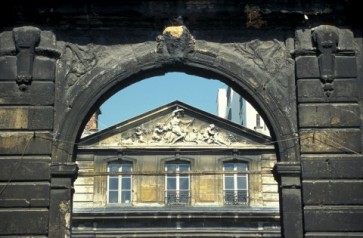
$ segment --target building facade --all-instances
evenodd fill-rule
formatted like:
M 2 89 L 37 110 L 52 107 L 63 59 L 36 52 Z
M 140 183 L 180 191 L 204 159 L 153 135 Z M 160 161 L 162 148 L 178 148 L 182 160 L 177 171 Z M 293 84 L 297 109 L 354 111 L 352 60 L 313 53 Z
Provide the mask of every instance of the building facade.
M 280 237 L 280 230 L 278 188 L 272 172 L 273 168 L 276 163 L 276 156 L 270 138 L 177 101 L 84 138 L 80 142 L 77 157 L 77 162 L 80 169 L 78 178 L 75 182 L 75 190 L 73 208 L 73 237 L 108 237 L 129 236 L 138 237 L 187 236 L 192 237 L 199 236 L 229 237 L 235 235 L 241 237 L 261 236 L 268 237 Z
M 256 110 L 246 99 L 241 96 L 230 87 L 227 87 L 227 89 L 222 88 L 218 90 L 217 101 L 217 112 L 219 117 L 225 118 L 233 122 L 258 132 L 269 136 L 270 134 L 269 130 L 265 122 L 261 116 Z

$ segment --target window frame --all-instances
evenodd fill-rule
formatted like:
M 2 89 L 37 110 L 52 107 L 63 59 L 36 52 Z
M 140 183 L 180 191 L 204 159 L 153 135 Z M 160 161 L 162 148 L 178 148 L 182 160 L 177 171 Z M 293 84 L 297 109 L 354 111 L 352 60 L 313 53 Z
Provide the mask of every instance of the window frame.
M 222 162 L 223 174 L 223 205 L 226 206 L 248 206 L 250 201 L 250 197 L 249 175 L 248 173 L 250 165 L 249 162 L 242 160 L 237 159 L 233 159 L 231 160 L 226 160 Z M 232 177 L 233 179 L 233 189 L 226 189 L 226 177 Z M 226 196 L 226 192 L 228 191 L 233 191 L 233 193 L 234 201 L 231 203 L 227 203 Z M 242 178 L 244 177 L 245 179 L 245 187 L 244 189 L 240 189 L 238 188 L 240 184 L 239 183 L 238 178 Z M 233 173 L 225 173 L 226 169 L 225 164 L 233 164 Z M 245 191 L 245 195 L 246 199 L 245 201 L 239 201 L 239 191 Z M 236 165 L 238 164 L 245 164 L 246 169 L 244 170 L 238 170 Z M 241 171 L 245 171 L 244 173 Z
M 164 204 L 170 206 L 186 206 L 190 205 L 191 199 L 191 178 L 190 174 L 186 174 L 186 176 L 180 173 L 180 165 L 188 165 L 188 169 L 183 171 L 191 171 L 192 164 L 189 160 L 173 159 L 175 160 L 171 160 L 165 161 L 164 166 L 165 175 L 164 182 Z M 181 192 L 187 192 L 187 197 L 186 202 L 181 201 L 169 202 L 168 199 L 168 193 L 172 193 L 170 192 L 175 192 L 175 198 L 176 200 L 180 199 L 180 196 Z M 181 178 L 187 178 L 188 184 L 188 188 L 186 189 L 181 189 L 180 186 L 180 182 Z M 173 178 L 171 177 L 175 177 L 175 189 L 168 189 L 168 179 Z M 174 173 L 169 173 L 167 167 L 169 165 L 173 165 L 171 164 L 178 165 L 179 165 L 176 170 L 171 170 L 176 172 Z
M 133 197 L 132 193 L 133 183 L 133 177 L 131 173 L 132 173 L 134 165 L 134 163 L 130 161 L 121 160 L 116 160 L 118 161 L 111 161 L 107 163 L 107 174 L 106 197 L 106 204 L 109 205 L 113 205 L 130 206 L 132 205 Z M 110 177 L 113 176 L 117 178 L 117 189 L 113 189 L 111 190 L 117 191 L 117 202 L 110 202 Z M 131 174 L 127 175 L 120 174 L 116 175 L 111 175 L 110 169 L 110 165 L 112 165 L 113 164 L 118 164 L 120 165 L 117 170 L 117 172 L 128 172 Z M 122 193 L 126 191 L 126 192 L 129 192 L 129 202 L 127 203 L 122 201 Z M 124 179 L 129 179 L 129 189 L 123 189 L 122 186 Z M 127 171 L 122 171 L 123 166 L 121 165 L 129 165 L 131 170 Z

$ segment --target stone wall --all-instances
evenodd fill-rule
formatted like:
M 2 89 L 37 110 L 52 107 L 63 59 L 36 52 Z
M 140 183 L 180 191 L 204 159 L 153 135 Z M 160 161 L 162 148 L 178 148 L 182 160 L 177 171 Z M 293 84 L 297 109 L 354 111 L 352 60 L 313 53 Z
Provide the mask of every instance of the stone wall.
M 1 9 L 0 58 L 0 199 L 0 236 L 64 237 L 69 235 L 72 187 L 77 170 L 75 159 L 76 144 L 86 123 L 101 103 L 118 90 L 145 78 L 173 71 L 180 71 L 223 81 L 239 93 L 246 95 L 267 120 L 276 143 L 278 162 L 276 169 L 279 187 L 283 231 L 284 237 L 362 237 L 363 203 L 362 116 L 362 39 L 359 7 L 351 1 L 337 1 L 332 4 L 322 1 L 298 1 L 290 4 L 285 1 L 272 1 L 267 4 L 257 1 L 255 6 L 242 1 L 168 1 L 162 2 L 140 1 L 112 6 L 81 2 L 75 7 L 65 1 L 63 6 L 50 6 L 39 3 L 24 5 L 14 3 Z M 181 34 L 172 34 L 172 28 L 164 32 L 166 26 L 172 27 L 183 25 Z M 177 22 L 177 15 L 183 15 L 184 22 Z
M 0 194 L 0 216 L 1 222 L 0 229 L 2 235 L 45 235 L 48 231 L 51 178 L 50 168 L 53 125 L 54 121 L 54 86 L 56 66 L 56 61 L 60 54 L 56 44 L 54 34 L 47 31 L 42 31 L 34 27 L 16 28 L 12 31 L 2 32 L 0 36 L 0 46 L 1 50 L 0 63 L 0 152 L 1 156 L 0 163 L 1 170 L 0 177 L 1 185 Z
M 335 237 L 340 236 L 338 232 L 345 232 L 344 236 L 360 231 L 363 227 L 359 220 L 363 219 L 362 210 L 355 206 L 362 204 L 362 190 L 363 186 L 362 175 L 362 147 L 360 85 L 358 74 L 360 55 L 358 45 L 351 31 L 330 26 L 320 26 L 315 28 L 296 31 L 296 71 L 298 91 L 299 125 L 301 149 L 302 178 L 304 209 L 304 214 L 306 237 Z

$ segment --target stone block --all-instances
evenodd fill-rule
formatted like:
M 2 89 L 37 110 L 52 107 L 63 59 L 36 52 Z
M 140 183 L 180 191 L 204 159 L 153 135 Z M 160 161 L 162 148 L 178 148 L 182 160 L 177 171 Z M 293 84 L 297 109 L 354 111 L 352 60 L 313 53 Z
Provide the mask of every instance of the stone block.
M 295 49 L 300 50 L 309 50 L 313 49 L 311 31 L 311 29 L 306 29 L 300 28 L 295 31 Z
M 61 52 L 57 44 L 56 38 L 53 32 L 49 31 L 41 31 L 40 40 L 40 41 L 37 47 L 36 48 L 36 52 L 40 52 L 39 53 L 44 55 L 44 54 L 50 57 L 60 57 L 58 56 L 62 53 Z
M 50 184 L 46 182 L 31 182 L 27 183 L 23 182 L 20 183 L 12 182 L 10 183 L 2 184 L 2 193 L 0 199 L 0 207 L 45 207 L 49 206 L 49 194 Z
M 265 193 L 276 193 L 278 192 L 278 188 L 277 184 L 273 185 L 267 185 L 263 184 L 262 188 L 262 192 Z
M 94 178 L 92 177 L 78 177 L 75 182 L 75 183 L 81 185 L 79 184 L 86 185 L 93 185 L 94 183 Z
M 49 133 L 45 132 L 39 132 L 35 133 L 31 132 L 18 132 L 12 131 L 14 132 L 0 132 L 0 154 L 7 155 L 27 155 L 25 154 L 32 155 L 36 154 L 39 155 L 47 155 L 51 154 L 52 137 Z
M 363 211 L 362 206 L 307 206 L 304 210 L 305 232 L 327 232 L 325 231 L 333 232 L 339 232 L 348 231 L 352 232 L 357 231 L 362 231 Z
M 324 91 L 320 79 L 302 79 L 297 81 L 298 102 L 358 102 L 358 92 L 357 81 L 354 79 L 335 79 L 333 85 L 333 91 L 330 97 L 326 97 L 326 95 L 324 95 Z
M 37 129 L 42 130 L 51 130 L 53 127 L 53 107 L 0 107 L 0 129 L 26 129 L 33 130 Z
M 298 102 L 324 102 L 326 99 L 323 89 L 321 85 L 320 79 L 316 78 L 318 79 L 307 79 L 299 80 L 298 79 L 297 84 Z
M 80 171 L 87 170 L 94 170 L 94 164 L 93 159 L 94 155 L 89 155 L 92 159 L 92 161 L 78 161 L 79 157 L 77 155 L 77 164 L 79 168 Z
M 78 185 L 74 184 L 74 186 L 75 194 L 80 193 L 93 193 L 94 189 L 94 186 L 92 185 Z
M 299 121 L 300 127 L 359 127 L 361 122 L 360 121 L 360 112 L 358 104 L 301 104 L 298 106 L 299 112 Z
M 1 235 L 13 235 L 17 237 L 20 235 L 27 235 L 28 237 L 34 235 L 46 235 L 48 231 L 48 219 L 49 215 L 48 213 L 48 209 L 35 208 L 23 209 L 0 209 L 0 227 Z
M 73 210 L 75 211 L 79 208 L 89 208 L 95 206 L 96 202 L 95 204 L 93 201 L 85 202 L 79 202 L 73 201 Z
M 266 184 L 275 185 L 277 183 L 273 175 L 271 173 L 269 174 L 264 174 L 262 177 L 262 182 L 265 186 L 265 184 L 268 185 Z
M 16 105 L 54 105 L 54 82 L 34 82 L 24 91 L 19 90 L 19 87 L 14 80 L 13 82 L 0 82 L 0 88 L 3 90 L 0 90 L 0 105 L 2 104 L 11 105 L 9 104 Z
M 341 50 L 355 50 L 354 37 L 353 32 L 349 29 L 340 28 L 339 31 L 339 39 L 338 48 Z
M 309 238 L 339 238 L 343 237 L 352 238 L 363 238 L 363 233 L 351 232 L 307 232 L 304 237 Z
M 296 77 L 299 78 L 319 78 L 320 76 L 320 72 L 319 68 L 318 59 L 316 56 L 300 56 L 296 58 Z
M 17 60 L 15 56 L 4 56 L 0 57 L 0 80 L 11 80 L 15 81 L 17 77 Z
M 321 181 L 313 180 L 303 181 L 303 199 L 305 205 L 322 205 L 320 204 L 329 205 L 358 205 L 363 204 L 363 180 L 319 180 Z
M 0 166 L 1 170 L 0 177 L 0 181 L 5 182 L 12 178 L 12 181 L 42 181 L 50 179 L 50 169 L 49 165 L 50 161 L 50 157 L 28 157 L 21 158 L 23 157 L 0 157 Z
M 302 213 L 301 209 L 302 205 L 301 196 L 301 190 L 292 188 L 293 189 L 289 189 L 281 188 L 281 198 L 282 200 L 281 207 L 283 215 L 281 221 L 284 226 L 284 237 L 302 237 L 303 232 Z
M 16 52 L 16 48 L 14 43 L 13 32 L 11 31 L 6 31 L 1 33 L 0 34 L 0 54 L 2 55 L 9 54 L 13 54 Z
M 335 77 L 338 78 L 353 78 L 357 77 L 357 60 L 355 56 L 335 56 Z
M 274 201 L 278 202 L 279 200 L 279 194 L 276 192 L 264 192 L 263 195 L 263 200 L 270 201 Z
M 7 107 L 1 107 L 0 110 L 0 129 L 4 130 L 9 129 L 28 129 L 28 116 L 29 110 L 26 110 L 29 108 L 21 108 L 15 107 L 11 108 Z
M 56 61 L 53 59 L 41 56 L 37 56 L 34 58 L 33 69 L 33 80 L 41 80 L 54 81 L 55 77 Z
M 73 201 L 80 202 L 81 202 L 93 201 L 93 194 L 91 193 L 76 193 L 75 195 L 74 193 Z
M 272 207 L 279 208 L 280 204 L 279 202 L 273 201 L 264 201 L 263 205 L 267 207 Z
M 354 179 L 363 178 L 363 157 L 358 155 L 303 155 L 301 163 L 302 165 L 302 177 L 305 179 Z
M 313 130 L 300 130 L 300 135 L 301 153 L 347 153 L 356 154 L 361 152 L 361 133 L 359 129 L 317 129 Z
M 276 160 L 262 160 L 261 163 L 262 169 L 269 170 L 271 170 L 274 166 L 276 164 Z

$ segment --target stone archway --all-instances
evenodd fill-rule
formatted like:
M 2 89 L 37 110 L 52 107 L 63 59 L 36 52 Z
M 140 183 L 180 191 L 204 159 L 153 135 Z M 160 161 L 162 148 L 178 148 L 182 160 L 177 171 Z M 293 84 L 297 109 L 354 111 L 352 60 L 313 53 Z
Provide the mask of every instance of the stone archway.
M 3 8 L 0 37 L 0 220 L 0 232 L 2 236 L 35 236 L 66 237 L 70 228 L 72 179 L 76 178 L 77 168 L 74 159 L 78 134 L 91 113 L 112 94 L 128 85 L 148 77 L 172 71 L 180 71 L 221 80 L 249 98 L 269 122 L 277 145 L 279 161 L 276 170 L 280 184 L 283 236 L 290 237 L 360 236 L 362 231 L 363 209 L 362 181 L 363 177 L 362 142 L 363 114 L 362 25 L 356 18 L 361 15 L 356 1 L 336 1 L 332 4 L 319 0 L 313 2 L 277 1 L 268 2 L 199 0 L 182 1 L 153 1 L 137 0 L 99 4 L 94 1 L 82 1 L 76 4 L 68 2 L 45 4 L 37 1 L 25 5 L 9 1 L 10 6 Z M 160 33 L 167 26 L 178 26 Z M 181 25 L 189 26 L 190 34 Z
M 64 79 L 62 83 L 66 88 L 61 102 L 65 108 L 66 113 L 59 115 L 58 138 L 63 139 L 70 139 L 75 141 L 84 122 L 78 119 L 88 117 L 94 108 L 98 106 L 115 92 L 131 84 L 148 77 L 159 75 L 172 71 L 180 71 L 207 78 L 216 78 L 224 82 L 253 101 L 255 106 L 259 109 L 269 121 L 280 149 L 294 148 L 295 144 L 290 140 L 296 132 L 295 97 L 293 77 L 294 72 L 293 60 L 287 54 L 282 42 L 275 40 L 266 42 L 254 41 L 240 44 L 230 45 L 231 49 L 219 44 L 197 41 L 192 44 L 192 49 L 184 50 L 182 45 L 173 50 L 167 49 L 171 43 L 161 43 L 166 45 L 161 47 L 159 42 L 149 42 L 142 44 L 128 45 L 122 48 L 115 49 L 108 47 L 112 54 L 107 56 L 97 65 L 91 66 L 87 63 L 81 67 L 89 67 L 81 77 L 71 78 L 65 68 L 68 61 L 73 59 L 65 58 L 59 64 L 65 70 L 57 75 Z M 298 161 L 297 153 L 298 147 L 293 152 L 288 153 L 284 152 L 280 153 L 280 161 Z M 268 52 L 272 58 L 271 62 L 257 62 L 259 47 L 264 53 Z M 68 152 L 68 156 L 58 155 L 57 160 L 72 162 L 72 154 Z M 98 49 L 86 49 L 92 54 L 98 54 L 91 51 L 108 50 L 101 45 Z M 168 38 L 163 35 L 168 36 L 168 32 L 159 37 Z M 166 52 L 157 50 L 164 47 Z M 281 61 L 279 65 L 273 61 Z M 71 48 L 77 48 L 74 44 Z
M 300 184 L 300 168 L 296 118 L 296 101 L 294 77 L 294 62 L 288 54 L 283 42 L 277 40 L 261 41 L 257 40 L 232 44 L 224 44 L 195 40 L 186 27 L 179 26 L 166 28 L 162 34 L 158 36 L 156 41 L 136 44 L 121 45 L 95 45 L 81 46 L 70 43 L 65 43 L 63 56 L 58 63 L 57 82 L 56 88 L 63 89 L 59 96 L 60 100 L 56 102 L 57 109 L 55 127 L 56 136 L 52 151 L 52 163 L 54 170 L 52 183 L 50 212 L 57 215 L 51 217 L 49 223 L 50 234 L 60 234 L 67 225 L 68 208 L 71 197 L 69 186 L 76 170 L 74 159 L 75 143 L 89 116 L 100 104 L 117 91 L 131 84 L 150 76 L 160 75 L 166 72 L 175 71 L 181 71 L 209 78 L 216 78 L 231 86 L 238 92 L 247 96 L 268 120 L 275 139 L 279 162 L 277 168 L 279 174 L 281 201 L 283 232 L 286 237 L 302 237 L 302 208 Z M 261 54 L 268 54 L 268 60 Z

